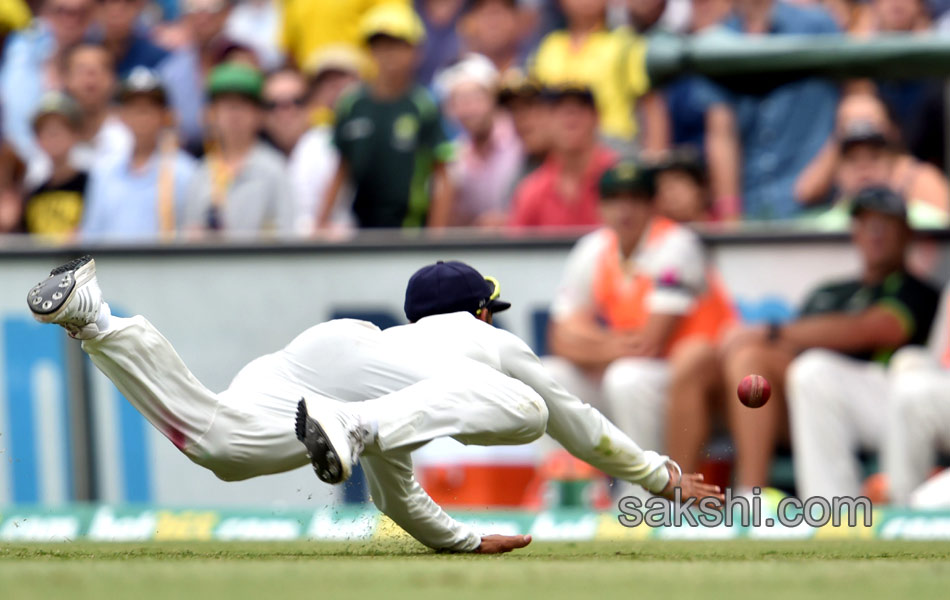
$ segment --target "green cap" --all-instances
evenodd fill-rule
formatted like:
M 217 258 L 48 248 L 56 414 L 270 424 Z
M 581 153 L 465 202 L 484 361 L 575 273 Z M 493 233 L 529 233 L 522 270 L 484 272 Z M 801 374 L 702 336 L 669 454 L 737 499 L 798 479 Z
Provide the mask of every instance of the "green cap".
M 236 63 L 224 63 L 214 68 L 209 74 L 206 87 L 208 95 L 213 99 L 218 96 L 225 94 L 235 94 L 243 96 L 260 103 L 263 84 L 263 76 L 259 71 L 247 65 Z
M 600 196 L 602 200 L 624 195 L 639 195 L 651 197 L 653 193 L 652 178 L 648 170 L 632 161 L 619 161 L 605 171 L 600 180 L 599 185 Z
M 905 198 L 899 193 L 886 186 L 871 186 L 859 190 L 851 200 L 850 210 L 852 217 L 866 211 L 875 212 L 898 218 L 907 221 L 907 211 Z

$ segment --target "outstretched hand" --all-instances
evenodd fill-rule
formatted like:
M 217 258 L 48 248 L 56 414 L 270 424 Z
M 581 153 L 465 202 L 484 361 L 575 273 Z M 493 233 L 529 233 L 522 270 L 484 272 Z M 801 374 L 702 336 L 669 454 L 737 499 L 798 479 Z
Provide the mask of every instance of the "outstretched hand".
M 482 537 L 480 546 L 474 552 L 484 554 L 495 554 L 506 553 L 527 546 L 532 540 L 531 535 L 516 535 L 512 536 L 498 535 L 488 535 Z
M 678 469 L 668 465 L 667 467 L 670 473 L 670 479 L 667 485 L 658 495 L 669 500 L 674 500 L 676 487 L 681 489 L 680 500 L 685 500 L 694 497 L 699 501 L 706 497 L 713 497 L 719 499 L 721 502 L 725 500 L 721 490 L 717 485 L 705 483 L 703 475 L 698 473 L 689 473 L 681 475 Z

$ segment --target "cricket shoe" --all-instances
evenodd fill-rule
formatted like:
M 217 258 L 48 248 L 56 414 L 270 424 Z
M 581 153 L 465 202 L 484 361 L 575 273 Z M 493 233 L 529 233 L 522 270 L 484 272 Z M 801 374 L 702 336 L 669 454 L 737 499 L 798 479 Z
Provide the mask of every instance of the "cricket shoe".
M 89 256 L 83 256 L 53 269 L 48 277 L 30 290 L 27 299 L 29 307 L 37 321 L 62 325 L 72 337 L 78 339 L 89 339 L 99 334 L 97 323 L 102 304 L 102 295 L 96 278 L 95 261 Z
M 305 446 L 317 477 L 325 483 L 334 484 L 342 483 L 349 478 L 372 434 L 359 418 L 337 406 L 332 406 L 329 400 L 326 404 L 326 410 L 322 410 L 320 416 L 315 418 L 309 414 L 306 401 L 302 398 L 298 403 L 296 419 L 296 436 Z

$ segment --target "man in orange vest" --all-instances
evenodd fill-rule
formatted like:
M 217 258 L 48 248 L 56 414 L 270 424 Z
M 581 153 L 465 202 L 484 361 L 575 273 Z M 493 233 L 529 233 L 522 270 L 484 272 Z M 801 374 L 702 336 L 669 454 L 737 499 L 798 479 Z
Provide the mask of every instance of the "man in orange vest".
M 656 214 L 651 175 L 635 163 L 621 162 L 609 168 L 600 181 L 601 211 L 605 226 L 579 240 L 570 254 L 562 281 L 553 303 L 550 342 L 554 356 L 546 358 L 546 364 L 565 387 L 589 403 L 606 411 L 618 427 L 643 447 L 663 449 L 667 398 L 671 380 L 671 365 L 679 351 L 698 339 L 712 345 L 735 318 L 729 299 L 708 272 L 706 253 L 699 238 L 690 230 Z

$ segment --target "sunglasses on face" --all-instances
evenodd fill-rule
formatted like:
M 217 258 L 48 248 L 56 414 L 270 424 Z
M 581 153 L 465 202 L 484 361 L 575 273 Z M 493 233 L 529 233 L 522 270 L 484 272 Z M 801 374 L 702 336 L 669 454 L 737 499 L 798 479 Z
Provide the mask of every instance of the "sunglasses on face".
M 268 100 L 265 100 L 264 104 L 265 110 L 272 111 L 280 109 L 298 108 L 303 108 L 306 103 L 305 98 L 301 97 L 294 97 L 296 98 Z

